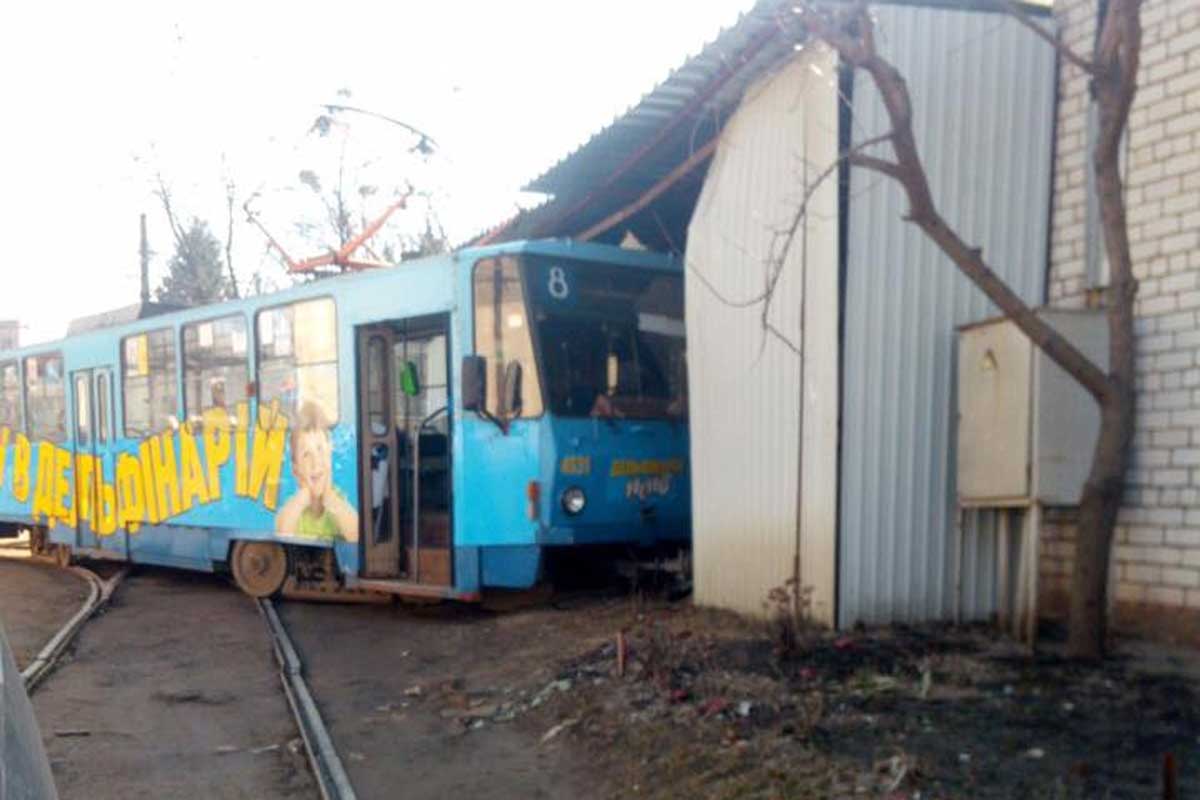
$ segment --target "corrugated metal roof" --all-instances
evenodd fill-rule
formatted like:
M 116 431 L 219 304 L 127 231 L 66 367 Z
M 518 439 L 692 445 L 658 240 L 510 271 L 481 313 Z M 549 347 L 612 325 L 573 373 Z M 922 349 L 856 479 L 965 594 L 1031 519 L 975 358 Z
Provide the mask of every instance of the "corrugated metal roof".
M 631 108 L 523 188 L 554 195 L 546 204 L 522 213 L 477 240 L 490 242 L 535 237 L 576 235 L 636 199 L 718 133 L 747 86 L 792 51 L 792 42 L 781 35 L 773 16 L 786 5 L 782 0 L 763 0 L 685 62 Z M 615 241 L 627 227 L 642 240 L 659 250 L 682 250 L 687 225 L 705 170 L 701 168 L 661 197 L 640 215 L 609 236 Z
M 791 12 L 790 0 L 761 0 L 626 111 L 524 187 L 528 191 L 548 193 L 554 198 L 539 207 L 521 213 L 470 241 L 489 243 L 527 238 L 575 236 L 637 199 L 717 134 L 736 106 L 747 86 L 787 58 L 795 48 L 794 38 L 784 34 L 778 15 Z M 707 167 L 702 167 L 600 240 L 614 242 L 629 228 L 647 245 L 660 250 L 683 250 L 687 226 Z M 996 5 L 990 0 L 889 0 L 892 6 L 973 9 Z M 1044 15 L 1045 10 L 1024 4 L 1028 12 Z
M 774 15 L 786 4 L 780 0 L 763 0 L 686 61 L 627 111 L 528 184 L 526 190 L 556 194 L 577 189 L 580 182 L 599 181 L 625 161 L 637 147 L 649 143 L 656 134 L 682 114 L 697 126 L 709 123 L 714 116 L 723 120 L 749 84 L 767 67 L 792 49 L 792 43 L 782 36 Z M 652 171 L 656 163 L 663 175 L 678 161 L 666 155 L 672 148 L 664 147 L 662 152 L 647 160 L 640 169 Z M 675 144 L 693 139 L 691 127 L 685 126 L 670 142 Z

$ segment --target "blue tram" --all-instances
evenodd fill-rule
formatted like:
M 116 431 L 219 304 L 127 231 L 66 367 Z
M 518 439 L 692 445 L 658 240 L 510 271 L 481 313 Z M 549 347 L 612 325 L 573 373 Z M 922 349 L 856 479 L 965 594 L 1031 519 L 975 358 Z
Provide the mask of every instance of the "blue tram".
M 687 393 L 681 266 L 671 257 L 592 244 L 540 240 L 466 250 L 385 269 L 330 278 L 276 293 L 157 316 L 0 354 L 0 527 L 32 529 L 35 549 L 68 560 L 78 554 L 200 570 L 229 569 L 239 587 L 251 595 L 362 590 L 472 600 L 488 587 L 529 588 L 540 579 L 547 548 L 619 543 L 656 547 L 685 543 L 689 536 Z

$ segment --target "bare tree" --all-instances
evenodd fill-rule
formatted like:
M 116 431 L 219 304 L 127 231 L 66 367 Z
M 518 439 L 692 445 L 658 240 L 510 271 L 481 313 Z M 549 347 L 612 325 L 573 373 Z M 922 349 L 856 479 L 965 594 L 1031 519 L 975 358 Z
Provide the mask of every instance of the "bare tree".
M 224 177 L 224 186 L 226 209 L 226 233 L 222 246 L 224 252 L 227 275 L 226 291 L 229 297 L 238 298 L 241 294 L 233 258 L 235 213 L 235 204 L 237 197 L 237 186 L 233 177 Z M 155 185 L 153 192 L 162 206 L 173 239 L 177 248 L 181 247 L 190 234 L 190 229 L 184 227 L 179 221 L 172 190 L 161 172 L 156 172 L 154 177 Z
M 1081 501 L 1070 610 L 1068 652 L 1075 658 L 1096 659 L 1103 656 L 1106 637 L 1106 601 L 1111 543 L 1122 498 L 1135 422 L 1133 313 L 1135 292 L 1118 155 L 1135 92 L 1141 39 L 1140 0 L 1109 0 L 1090 61 L 1070 50 L 1012 3 L 1002 0 L 1001 6 L 1091 76 L 1093 94 L 1099 111 L 1100 133 L 1091 159 L 1096 176 L 1106 252 L 1112 275 L 1106 306 L 1109 329 L 1109 365 L 1107 373 L 1036 315 L 987 263 L 980 249 L 967 244 L 939 212 L 914 138 L 912 101 L 903 75 L 877 51 L 873 19 L 864 3 L 834 10 L 804 6 L 795 9 L 794 19 L 780 20 L 785 25 L 799 24 L 798 36 L 819 38 L 834 48 L 848 69 L 864 71 L 879 90 L 892 130 L 841 154 L 845 162 L 895 180 L 906 194 L 909 205 L 906 220 L 917 226 L 968 278 L 1050 358 L 1080 383 L 1099 403 L 1101 418 L 1099 435 Z M 885 142 L 891 147 L 892 159 L 866 152 L 864 145 Z M 773 263 L 781 269 L 790 237 L 786 237 L 782 252 Z
M 231 297 L 238 299 L 241 295 L 233 257 L 234 225 L 235 221 L 235 204 L 237 193 L 236 182 L 231 178 L 226 178 L 225 183 L 226 217 L 226 235 L 224 243 L 225 258 L 228 275 Z

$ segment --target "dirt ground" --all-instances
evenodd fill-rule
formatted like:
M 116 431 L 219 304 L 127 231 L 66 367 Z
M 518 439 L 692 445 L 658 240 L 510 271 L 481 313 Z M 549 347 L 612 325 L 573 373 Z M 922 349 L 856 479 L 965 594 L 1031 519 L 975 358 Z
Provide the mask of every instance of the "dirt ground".
M 60 796 L 93 800 L 183 797 L 228 798 L 317 797 L 318 793 L 306 765 L 296 729 L 282 691 L 264 623 L 253 604 L 224 581 L 209 575 L 142 568 L 125 579 L 106 611 L 88 623 L 66 657 L 32 697 Z
M 1114 658 L 1096 668 L 1064 662 L 1051 629 L 1034 657 L 985 628 L 894 627 L 835 634 L 748 622 L 737 617 L 607 589 L 566 593 L 531 608 L 498 612 L 461 604 L 366 606 L 279 603 L 280 613 L 304 659 L 308 681 L 360 798 L 607 798 L 1139 798 L 1160 796 L 1164 763 L 1174 763 L 1182 797 L 1200 796 L 1200 653 L 1123 640 Z M 142 569 L 126 580 L 110 610 L 87 626 L 68 659 L 33 698 L 63 798 L 316 796 L 278 681 L 264 627 L 253 605 L 221 579 L 188 573 Z M 0 608 L 16 610 L 19 596 L 67 591 L 30 564 L 15 570 L 0 561 Z M 44 609 L 27 609 L 14 614 L 31 631 Z
M 0 622 L 4 627 L 18 667 L 23 669 L 64 624 L 77 612 L 89 593 L 88 585 L 74 574 L 54 567 L 21 559 L 5 557 L 0 559 Z
M 529 715 L 545 724 L 567 721 L 562 736 L 580 751 L 596 754 L 609 796 L 740 798 L 884 797 L 889 798 L 1141 798 L 1161 796 L 1162 771 L 1168 753 L 1177 767 L 1181 797 L 1200 796 L 1200 699 L 1197 695 L 1200 654 L 1129 642 L 1103 667 L 1085 667 L 1058 659 L 1052 639 L 1035 658 L 983 628 L 887 628 L 841 635 L 774 629 L 682 604 L 650 603 L 631 608 L 629 603 L 585 611 L 599 635 L 606 626 L 610 635 L 561 660 L 557 678 L 571 689 L 554 693 Z M 613 632 L 624 629 L 627 655 L 625 677 L 616 677 L 618 650 Z
M 1125 641 L 1114 659 L 1094 669 L 1056 658 L 1052 631 L 1036 657 L 982 627 L 886 628 L 841 635 L 773 628 L 671 602 L 603 593 L 559 596 L 550 606 L 501 614 L 454 606 L 419 609 L 286 605 L 282 613 L 308 664 L 308 676 L 361 797 L 439 797 L 465 790 L 484 798 L 562 797 L 749 798 L 1139 798 L 1159 796 L 1164 758 L 1171 754 L 1185 798 L 1200 790 L 1200 654 Z M 617 631 L 623 631 L 626 671 L 618 673 Z
M 279 611 L 306 664 L 306 676 L 360 799 L 404 797 L 413 800 L 453 797 L 492 798 L 601 798 L 603 779 L 590 753 L 554 740 L 541 744 L 542 722 L 516 717 L 515 708 L 522 701 L 518 686 L 553 681 L 559 658 L 587 639 L 594 629 L 585 616 L 545 608 L 513 614 L 495 614 L 467 606 L 330 606 L 282 603 Z

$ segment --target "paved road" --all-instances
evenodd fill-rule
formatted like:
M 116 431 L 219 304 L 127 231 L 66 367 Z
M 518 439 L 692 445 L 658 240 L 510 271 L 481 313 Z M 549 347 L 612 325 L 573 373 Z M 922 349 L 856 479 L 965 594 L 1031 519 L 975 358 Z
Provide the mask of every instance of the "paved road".
M 49 565 L 6 557 L 0 559 L 0 624 L 4 624 L 18 667 L 23 669 L 53 636 L 79 609 L 89 593 L 88 584 L 74 574 Z
M 301 752 L 288 747 L 299 735 L 283 696 L 264 624 L 252 602 L 218 578 L 201 574 L 142 569 L 125 579 L 108 610 L 85 626 L 66 661 L 40 686 L 33 700 L 61 798 L 98 800 L 172 797 L 249 798 L 317 797 L 317 791 Z M 0 602 L 7 602 L 8 589 L 0 589 Z
M 539 741 L 544 731 L 517 722 L 487 722 L 474 730 L 454 716 L 466 701 L 493 705 L 504 700 L 504 688 L 544 670 L 557 646 L 547 611 L 492 615 L 467 607 L 451 605 L 422 609 L 399 606 L 350 606 L 280 603 L 281 615 L 304 660 L 307 678 L 359 797 L 363 800 L 403 797 L 407 800 L 461 797 L 475 800 L 545 798 L 595 798 L 601 782 L 581 756 L 555 741 L 543 746 Z M 420 697 L 405 693 L 420 687 Z

